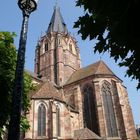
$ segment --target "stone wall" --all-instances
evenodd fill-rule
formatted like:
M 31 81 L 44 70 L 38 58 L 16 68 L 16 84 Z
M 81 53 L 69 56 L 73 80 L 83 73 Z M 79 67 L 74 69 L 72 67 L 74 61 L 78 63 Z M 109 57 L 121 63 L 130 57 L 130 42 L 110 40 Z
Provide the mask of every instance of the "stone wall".
M 81 63 L 79 50 L 76 44 L 76 40 L 69 34 L 67 35 L 59 33 L 50 33 L 49 35 L 45 36 L 42 37 L 38 42 L 38 47 L 36 48 L 35 55 L 35 73 L 39 73 L 42 77 L 47 77 L 45 78 L 49 79 L 59 85 L 63 85 L 68 79 L 74 71 L 78 70 L 81 66 Z M 49 44 L 48 45 L 47 51 L 45 48 L 45 44 Z

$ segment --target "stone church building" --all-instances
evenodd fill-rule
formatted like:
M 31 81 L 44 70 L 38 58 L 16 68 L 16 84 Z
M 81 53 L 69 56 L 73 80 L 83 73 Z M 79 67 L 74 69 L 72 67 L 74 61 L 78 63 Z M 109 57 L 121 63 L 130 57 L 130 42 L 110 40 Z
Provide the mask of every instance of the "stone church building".
M 57 5 L 55 8 L 49 25 L 46 34 L 39 39 L 35 52 L 35 73 L 31 74 L 33 78 L 33 81 L 37 86 L 36 90 L 31 93 L 31 107 L 29 112 L 27 116 L 30 123 L 30 129 L 25 135 L 25 140 L 41 140 L 64 139 L 70 140 L 90 139 L 95 140 L 99 139 L 104 140 L 137 140 L 136 135 L 132 112 L 128 99 L 127 89 L 122 85 L 122 80 L 117 77 L 105 63 L 101 60 L 83 68 L 81 66 L 80 53 L 75 38 L 71 36 L 62 17 L 60 11 L 60 9 Z

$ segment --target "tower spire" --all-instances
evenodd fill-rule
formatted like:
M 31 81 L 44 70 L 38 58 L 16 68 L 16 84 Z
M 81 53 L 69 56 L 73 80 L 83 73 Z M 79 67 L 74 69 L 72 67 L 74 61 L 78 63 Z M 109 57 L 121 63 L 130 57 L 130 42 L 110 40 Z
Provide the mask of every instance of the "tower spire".
M 67 81 L 73 72 L 79 69 L 80 69 L 81 65 L 80 55 L 79 51 L 75 38 L 74 38 L 69 34 L 68 33 L 66 25 L 61 15 L 60 8 L 58 5 L 57 0 L 55 0 L 56 2 L 56 6 L 55 4 L 51 20 L 47 30 L 46 35 L 42 36 L 38 46 L 36 50 L 35 65 L 35 73 L 36 73 L 44 78 L 46 78 L 55 83 L 56 85 L 61 86 Z
M 58 1 L 56 0 L 56 5 L 55 5 L 53 14 L 49 25 L 47 31 L 47 33 L 52 32 L 64 33 L 67 34 L 68 30 L 67 32 L 67 28 L 62 16 L 60 11 L 60 7 L 58 5 Z

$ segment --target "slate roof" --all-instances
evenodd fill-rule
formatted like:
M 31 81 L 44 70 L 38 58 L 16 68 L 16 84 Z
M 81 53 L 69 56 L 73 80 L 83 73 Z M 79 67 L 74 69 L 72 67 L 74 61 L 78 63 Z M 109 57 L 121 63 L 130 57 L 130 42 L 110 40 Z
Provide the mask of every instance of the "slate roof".
M 44 82 L 43 84 L 39 85 L 35 91 L 33 91 L 33 93 L 31 97 L 33 99 L 51 99 L 49 98 L 54 99 L 61 101 L 63 101 L 63 98 L 61 92 L 57 90 L 57 89 L 52 82 L 48 81 Z
M 86 139 L 89 140 L 87 139 L 97 140 L 101 140 L 101 137 L 100 137 L 96 134 L 87 128 L 82 129 L 76 130 L 74 132 L 74 139 L 82 140 Z
M 77 81 L 93 75 L 100 75 L 98 74 L 105 75 L 112 75 L 116 76 L 115 75 L 105 63 L 101 60 L 97 62 L 86 67 L 80 69 L 74 72 L 66 83 L 66 85 Z
M 49 25 L 47 31 L 47 33 L 52 32 L 67 33 L 68 33 L 67 28 L 62 16 L 60 11 L 60 7 L 56 6 L 54 7 L 54 11 Z

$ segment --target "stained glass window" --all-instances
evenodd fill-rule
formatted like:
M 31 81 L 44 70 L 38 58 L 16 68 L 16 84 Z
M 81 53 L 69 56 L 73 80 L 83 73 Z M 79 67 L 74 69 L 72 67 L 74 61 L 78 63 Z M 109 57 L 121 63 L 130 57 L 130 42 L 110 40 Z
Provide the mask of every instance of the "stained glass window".
M 48 43 L 45 43 L 45 52 L 48 51 Z
M 103 102 L 105 114 L 106 122 L 107 129 L 108 135 L 108 137 L 114 137 L 118 136 L 116 121 L 115 116 L 113 105 L 112 97 L 111 92 L 111 86 L 109 82 L 105 81 L 104 82 L 102 85 L 102 90 Z
M 58 136 L 62 135 L 60 134 L 61 130 L 60 123 L 60 109 L 57 105 L 56 110 L 56 126 L 57 136 Z
M 84 123 L 85 127 L 89 128 L 91 130 L 97 134 L 98 134 L 98 123 L 96 111 L 96 103 L 95 96 L 93 90 L 93 89 L 90 85 L 86 85 L 84 88 L 83 93 L 84 91 L 84 108 L 83 106 L 84 110 L 84 114 L 83 112 L 84 116 Z
M 46 109 L 44 105 L 45 104 L 40 104 L 38 108 L 38 136 L 46 136 Z

